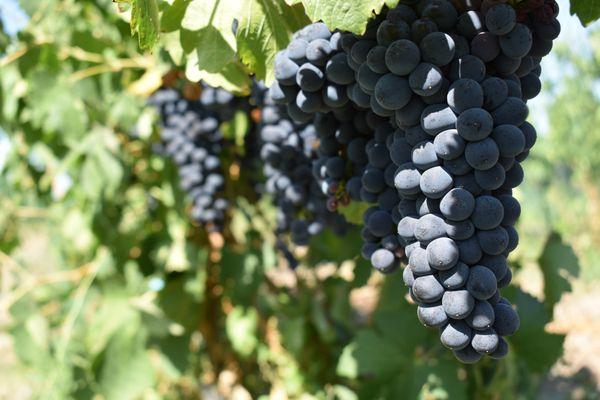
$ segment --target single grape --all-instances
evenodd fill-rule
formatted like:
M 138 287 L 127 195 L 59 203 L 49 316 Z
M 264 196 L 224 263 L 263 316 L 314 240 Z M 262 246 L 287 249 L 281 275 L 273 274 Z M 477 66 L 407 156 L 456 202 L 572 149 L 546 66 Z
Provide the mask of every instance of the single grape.
M 440 282 L 447 290 L 453 290 L 462 288 L 466 284 L 469 274 L 469 267 L 462 262 L 458 262 L 455 266 L 448 270 L 442 271 L 439 272 L 439 276 Z
M 444 104 L 436 104 L 425 107 L 421 115 L 421 125 L 424 131 L 433 136 L 434 136 L 443 131 L 456 128 L 457 118 L 451 108 Z
M 453 178 L 443 167 L 437 166 L 423 172 L 420 179 L 420 190 L 428 197 L 436 199 L 443 197 L 453 185 Z
M 400 166 L 398 170 L 394 179 L 394 183 L 400 194 L 404 194 L 408 195 L 420 193 L 420 185 L 421 175 L 417 168 L 411 163 L 407 163 Z M 364 185 L 364 179 L 363 182 Z
M 442 32 L 432 32 L 423 38 L 423 39 L 420 43 L 421 54 L 424 61 L 437 66 L 443 66 L 448 64 L 454 58 L 455 50 L 455 43 L 451 36 Z
M 488 169 L 484 170 L 475 170 L 474 173 L 476 183 L 484 190 L 488 190 L 490 191 L 495 190 L 499 188 L 504 184 L 506 175 L 504 167 L 499 163 Z
M 500 226 L 490 230 L 482 231 L 478 231 L 476 234 L 481 250 L 487 254 L 492 255 L 497 255 L 503 253 L 507 248 L 509 239 L 508 234 L 505 229 Z
M 489 356 L 494 359 L 500 359 L 505 357 L 508 353 L 509 348 L 507 342 L 501 337 L 500 336 L 498 345 L 495 351 L 492 352 Z
M 489 9 L 485 16 L 485 20 L 486 26 L 490 32 L 498 36 L 507 34 L 512 31 L 516 24 L 517 19 L 515 10 L 511 5 L 499 3 Z
M 414 126 L 420 123 L 422 113 L 426 106 L 419 96 L 413 96 L 407 105 L 400 109 L 395 111 L 395 121 L 397 125 L 401 128 L 405 128 Z
M 307 60 L 316 65 L 320 66 L 324 66 L 334 51 L 331 46 L 328 40 L 322 39 L 317 39 L 310 42 L 306 48 L 306 56 Z
M 447 103 L 457 115 L 469 109 L 483 107 L 484 93 L 480 84 L 471 79 L 460 79 L 451 84 L 447 96 Z
M 470 45 L 471 54 L 476 57 L 487 63 L 493 61 L 500 53 L 500 49 L 499 42 L 497 36 L 489 32 L 481 32 L 472 38 Z
M 474 235 L 475 231 L 475 227 L 470 220 L 465 220 L 463 221 L 446 221 L 445 225 L 446 229 L 446 234 L 451 238 L 455 240 L 462 241 L 468 239 Z
M 514 157 L 523 152 L 526 144 L 525 137 L 522 131 L 517 126 L 504 124 L 505 125 L 499 125 L 492 131 L 491 138 L 495 141 L 498 146 L 501 157 Z
M 483 170 L 489 169 L 495 165 L 499 158 L 499 150 L 494 140 L 487 138 L 479 141 L 467 143 L 465 150 L 465 157 L 467 161 L 474 169 Z
M 432 304 L 425 304 L 418 306 L 417 311 L 417 315 L 419 320 L 423 325 L 427 327 L 434 328 L 444 326 L 448 322 L 448 318 L 440 302 Z
M 436 93 L 443 86 L 443 73 L 438 67 L 430 63 L 423 62 L 416 67 L 410 74 L 409 79 L 409 84 L 413 92 L 421 96 L 430 96 Z
M 481 354 L 474 350 L 472 346 L 469 345 L 461 349 L 455 350 L 453 352 L 456 358 L 463 363 L 469 364 L 473 364 L 477 362 L 482 358 Z
M 475 200 L 472 194 L 468 191 L 462 188 L 454 188 L 449 191 L 442 199 L 440 203 L 440 211 L 448 220 L 455 221 L 461 221 L 470 217 L 474 210 L 475 204 Z
M 428 259 L 427 251 L 420 247 L 416 247 L 418 248 L 413 249 L 409 258 L 409 264 L 414 275 L 419 276 L 431 275 L 431 274 L 435 273 L 435 270 L 431 268 Z
M 504 211 L 504 217 L 501 223 L 506 226 L 509 225 L 514 225 L 518 219 L 521 213 L 521 207 L 517 199 L 510 195 L 501 195 L 497 197 L 502 204 Z
M 499 40 L 500 48 L 505 55 L 512 58 L 519 59 L 527 55 L 532 47 L 533 40 L 531 31 L 525 24 L 517 23 L 510 32 L 500 37 Z
M 456 128 L 458 132 L 465 140 L 472 141 L 477 141 L 482 140 L 489 136 L 493 129 L 494 123 L 492 116 L 485 110 L 481 108 L 471 108 L 459 114 L 456 124 Z
M 456 28 L 459 34 L 469 39 L 470 40 L 479 33 L 483 31 L 484 27 L 484 19 L 481 13 L 476 11 L 467 11 L 459 16 L 457 23 Z
M 414 237 L 418 240 L 423 243 L 428 243 L 438 238 L 444 237 L 446 234 L 445 230 L 445 226 L 443 218 L 434 214 L 428 214 L 419 218 L 418 222 L 415 224 L 414 231 Z
M 466 55 L 456 59 L 451 63 L 449 75 L 452 80 L 465 79 L 472 79 L 478 82 L 482 82 L 485 78 L 486 74 L 486 67 L 482 60 L 472 55 Z
M 442 300 L 442 304 L 447 315 L 451 318 L 457 320 L 464 319 L 470 314 L 474 307 L 475 301 L 471 294 L 466 290 L 455 290 L 451 291 L 446 291 L 443 295 Z
M 479 263 L 480 265 L 484 266 L 489 269 L 493 272 L 495 276 L 497 281 L 502 280 L 507 273 L 508 269 L 507 261 L 505 256 L 501 255 L 496 255 L 494 256 L 490 255 L 486 255 L 482 257 Z
M 458 133 L 456 129 L 448 129 L 438 134 L 434 140 L 434 148 L 438 157 L 445 160 L 452 160 L 458 158 L 463 154 L 465 146 L 465 141 Z
M 411 266 L 408 266 L 404 268 L 403 273 L 403 280 L 406 286 L 408 287 L 412 287 L 414 283 L 415 278 L 410 267 Z
M 504 209 L 501 202 L 495 196 L 484 195 L 476 198 L 472 215 L 471 216 L 471 220 L 477 229 L 484 230 L 488 230 L 493 229 L 500 225 L 504 217 Z
M 486 300 L 493 296 L 497 289 L 497 284 L 496 277 L 490 269 L 480 265 L 471 266 L 469 278 L 467 282 L 466 287 L 470 294 L 475 298 L 479 300 Z
M 427 214 L 440 214 L 439 204 L 439 200 L 429 198 L 425 196 L 420 196 L 415 203 L 417 213 L 419 216 L 423 216 Z
M 347 85 L 355 81 L 354 73 L 350 67 L 348 63 L 348 59 L 346 54 L 342 53 L 336 54 L 327 62 L 325 72 L 328 80 L 332 82 L 336 83 L 340 85 Z
M 472 339 L 471 344 L 474 350 L 481 354 L 490 354 L 494 352 L 497 348 L 499 344 L 499 337 L 493 329 L 489 328 L 485 330 L 476 330 L 473 335 Z
M 495 321 L 493 327 L 497 334 L 501 336 L 509 336 L 513 334 L 518 330 L 520 323 L 519 317 L 515 310 L 509 305 L 501 303 L 498 303 L 494 308 L 495 317 Z
M 479 243 L 475 234 L 469 238 L 465 240 L 457 240 L 456 242 L 459 249 L 459 260 L 469 265 L 474 265 L 481 259 L 483 254 L 481 245 Z
M 390 73 L 384 75 L 378 80 L 374 90 L 374 95 L 380 105 L 390 110 L 400 109 L 407 105 L 411 99 L 412 93 L 407 79 L 402 78 Z
M 393 42 L 400 39 L 408 39 L 410 36 L 411 29 L 408 23 L 404 21 L 382 21 L 377 30 L 376 37 L 379 44 L 383 46 L 388 46 Z
M 371 70 L 377 73 L 383 74 L 390 72 L 385 63 L 385 56 L 387 48 L 383 46 L 376 46 L 370 50 L 367 56 L 367 64 Z
M 393 253 L 386 249 L 377 249 L 371 256 L 371 262 L 374 268 L 380 272 L 385 274 L 390 273 L 396 270 L 398 266 L 397 260 Z
M 427 245 L 426 256 L 429 266 L 438 270 L 447 270 L 455 266 L 458 261 L 459 255 L 459 251 L 457 246 L 453 240 L 448 238 L 437 238 Z
M 453 350 L 461 349 L 465 347 L 470 343 L 472 335 L 472 330 L 464 321 L 456 320 L 451 320 L 448 324 L 440 330 L 440 340 L 443 345 Z
M 413 284 L 412 289 L 414 293 L 422 302 L 427 304 L 434 303 L 441 299 L 444 294 L 444 289 L 438 281 L 433 275 L 428 275 L 422 276 L 416 278 Z
M 472 171 L 473 169 L 468 163 L 465 158 L 464 153 L 456 158 L 448 160 L 444 160 L 443 166 L 447 169 L 449 173 L 453 174 L 455 177 L 455 184 L 457 179 L 458 179 L 462 176 Z M 476 193 L 472 191 L 473 195 Z
M 396 75 L 405 76 L 409 74 L 419 65 L 421 57 L 420 50 L 412 41 L 402 39 L 394 42 L 388 47 L 385 56 L 385 62 L 388 69 Z
M 414 165 L 421 170 L 425 170 L 439 164 L 439 161 L 436 154 L 434 145 L 432 141 L 423 141 L 415 146 L 412 150 L 412 154 L 411 158 Z

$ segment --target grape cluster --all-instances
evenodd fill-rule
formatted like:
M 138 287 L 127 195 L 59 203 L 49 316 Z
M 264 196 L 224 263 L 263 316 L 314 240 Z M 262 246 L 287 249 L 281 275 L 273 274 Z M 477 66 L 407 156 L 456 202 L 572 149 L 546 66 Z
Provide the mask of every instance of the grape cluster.
M 201 98 L 197 100 L 187 100 L 177 89 L 163 88 L 159 90 L 150 98 L 149 103 L 158 108 L 162 125 L 161 136 L 161 153 L 171 158 L 178 168 L 180 186 L 189 196 L 192 202 L 191 219 L 202 224 L 210 231 L 221 231 L 229 203 L 222 193 L 225 183 L 220 156 L 223 144 L 223 136 L 220 130 L 221 123 L 230 109 L 240 107 L 238 100 L 222 89 L 215 89 L 203 84 Z
M 347 56 L 341 50 L 340 42 L 343 35 L 338 32 L 332 33 L 324 23 L 315 23 L 307 26 L 294 34 L 290 43 L 286 49 L 278 53 L 275 59 L 275 74 L 276 82 L 271 86 L 270 91 L 271 98 L 277 103 L 286 105 L 288 114 L 296 123 L 309 123 L 317 112 L 326 113 L 332 110 L 343 108 L 349 101 L 346 91 L 346 86 L 354 81 L 354 74 L 348 63 Z
M 501 359 L 509 350 L 503 337 L 514 333 L 519 325 L 518 315 L 498 291 L 510 283 L 512 275 L 506 259 L 519 243 L 515 226 L 521 207 L 511 191 L 523 181 L 522 163 L 536 140 L 536 130 L 526 120 L 528 113 L 526 102 L 540 93 L 541 58 L 549 53 L 560 31 L 556 2 L 545 0 L 524 2 L 517 8 L 498 0 L 469 1 L 421 0 L 405 2 L 374 20 L 362 36 L 343 34 L 340 43 L 356 81 L 348 83 L 347 92 L 353 104 L 389 121 L 378 121 L 373 128 L 373 135 L 363 139 L 366 162 L 354 198 L 377 204 L 365 211 L 362 235 L 365 242 L 361 252 L 381 272 L 388 273 L 397 269 L 404 255 L 409 261 L 402 275 L 412 298 L 418 305 L 418 318 L 424 325 L 440 329 L 440 339 L 462 362 L 476 362 L 483 355 Z
M 260 157 L 263 162 L 263 172 L 266 178 L 265 191 L 273 197 L 277 210 L 277 234 L 283 235 L 289 232 L 294 243 L 300 245 L 307 245 L 310 238 L 328 227 L 341 234 L 349 226 L 342 216 L 327 209 L 327 197 L 323 194 L 318 182 L 313 175 L 313 161 L 317 158 L 318 136 L 317 123 L 303 124 L 295 122 L 287 115 L 284 107 L 276 104 L 271 97 L 270 91 L 265 91 L 260 94 L 262 98 L 261 120 L 258 130 L 260 145 Z

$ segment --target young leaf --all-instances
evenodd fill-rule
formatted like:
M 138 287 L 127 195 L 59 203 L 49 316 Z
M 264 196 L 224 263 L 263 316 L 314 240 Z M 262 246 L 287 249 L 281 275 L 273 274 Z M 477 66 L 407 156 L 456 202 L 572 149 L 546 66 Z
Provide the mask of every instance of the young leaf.
M 234 20 L 240 13 L 241 2 L 228 2 L 216 0 L 192 0 L 187 7 L 181 23 L 182 28 L 195 33 L 195 41 L 194 45 L 197 68 L 212 73 L 218 73 L 228 64 L 235 60 L 235 54 L 237 50 L 236 41 L 232 28 Z
M 142 50 L 151 50 L 157 42 L 160 29 L 160 24 L 156 0 L 132 0 L 131 3 L 132 7 L 131 16 L 131 26 L 132 34 L 138 34 L 139 45 Z

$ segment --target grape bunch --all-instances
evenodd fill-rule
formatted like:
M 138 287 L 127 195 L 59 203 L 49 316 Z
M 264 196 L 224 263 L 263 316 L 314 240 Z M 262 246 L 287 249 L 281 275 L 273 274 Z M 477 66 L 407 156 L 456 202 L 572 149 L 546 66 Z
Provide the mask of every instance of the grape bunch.
M 349 91 L 350 100 L 362 107 L 370 107 L 377 115 L 390 118 L 390 124 L 381 125 L 382 134 L 367 146 L 367 154 L 373 153 L 362 177 L 363 190 L 371 194 L 360 199 L 372 202 L 392 184 L 396 191 L 388 200 L 396 205 L 390 210 L 380 202 L 365 213 L 363 256 L 370 259 L 375 268 L 385 273 L 395 270 L 403 252 L 408 260 L 403 276 L 411 297 L 418 306 L 418 318 L 426 326 L 440 329 L 440 340 L 463 362 L 477 362 L 484 354 L 498 359 L 506 355 L 508 347 L 503 337 L 514 333 L 520 324 L 517 313 L 498 291 L 510 283 L 512 275 L 506 259 L 519 243 L 514 225 L 520 214 L 520 205 L 511 192 L 524 180 L 521 164 L 536 141 L 536 130 L 526 120 L 528 113 L 526 102 L 540 92 L 540 59 L 548 53 L 561 28 L 556 18 L 558 9 L 553 1 L 542 1 L 544 12 L 535 11 L 541 6 L 519 11 L 502 1 L 454 2 L 443 0 L 405 1 L 371 25 L 364 36 L 343 36 L 342 46 L 356 75 L 356 82 Z M 386 244 L 394 226 L 403 251 Z
M 270 87 L 270 97 L 278 104 L 286 105 L 287 114 L 298 124 L 311 124 L 315 128 L 318 139 L 316 143 L 316 156 L 313 162 L 313 175 L 327 198 L 327 206 L 330 211 L 336 211 L 339 206 L 347 205 L 352 197 L 359 199 L 360 182 L 352 177 L 359 179 L 367 161 L 364 147 L 366 140 L 372 136 L 372 126 L 368 122 L 370 111 L 351 104 L 348 97 L 348 89 L 355 80 L 354 72 L 350 66 L 348 58 L 341 48 L 342 37 L 353 35 L 331 32 L 324 23 L 316 23 L 307 26 L 295 33 L 288 47 L 277 55 L 275 62 L 275 72 L 276 82 Z
M 163 88 L 154 93 L 148 102 L 158 109 L 162 126 L 161 135 L 161 153 L 171 158 L 178 168 L 179 182 L 181 189 L 191 198 L 191 219 L 205 226 L 209 231 L 221 231 L 229 202 L 222 193 L 225 182 L 220 156 L 223 145 L 223 137 L 220 127 L 229 110 L 240 107 L 239 100 L 221 89 L 215 89 L 203 84 L 200 88 L 202 94 L 199 100 L 188 100 L 178 90 L 171 88 Z
M 262 91 L 257 95 L 262 97 L 257 103 L 261 104 L 261 121 L 258 127 L 258 135 L 260 146 L 260 157 L 263 163 L 263 172 L 266 180 L 265 191 L 272 196 L 276 207 L 277 233 L 280 237 L 289 232 L 293 242 L 298 245 L 307 245 L 310 238 L 328 226 L 341 235 L 348 226 L 343 216 L 327 209 L 327 199 L 313 175 L 313 161 L 317 158 L 318 136 L 316 123 L 304 124 L 295 122 L 287 115 L 284 107 L 275 103 L 271 97 L 271 91 Z M 279 240 L 284 254 L 288 253 L 283 240 Z
M 363 35 L 337 34 L 331 53 L 316 64 L 305 52 L 292 51 L 318 39 L 321 47 L 330 36 L 324 24 L 313 24 L 294 36 L 291 46 L 279 55 L 276 64 L 278 82 L 270 89 L 275 99 L 287 105 L 291 118 L 307 123 L 313 117 L 319 141 L 319 154 L 312 171 L 327 195 L 334 195 L 342 185 L 349 198 L 373 204 L 364 214 L 362 255 L 378 270 L 387 274 L 396 270 L 403 260 L 409 261 L 402 275 L 417 306 L 419 320 L 428 327 L 440 328 L 440 339 L 462 362 L 475 362 L 485 355 L 501 359 L 509 349 L 503 337 L 514 333 L 520 324 L 517 313 L 498 291 L 510 283 L 512 276 L 506 257 L 519 244 L 515 226 L 521 207 L 511 191 L 524 180 L 521 164 L 536 141 L 536 129 L 525 120 L 528 114 L 526 102 L 540 93 L 541 59 L 551 51 L 553 41 L 561 31 L 554 0 L 523 1 L 517 8 L 498 0 L 469 1 L 423 0 L 407 1 L 377 17 Z M 330 81 L 344 86 L 351 104 L 324 105 L 322 87 Z M 338 59 L 345 78 L 339 82 L 321 67 L 333 65 Z M 305 87 L 301 70 L 316 72 L 310 77 L 319 77 L 319 82 Z M 312 94 L 318 106 L 306 108 L 308 93 Z M 339 118 L 355 109 L 354 118 Z M 330 198 L 331 209 L 338 207 Z

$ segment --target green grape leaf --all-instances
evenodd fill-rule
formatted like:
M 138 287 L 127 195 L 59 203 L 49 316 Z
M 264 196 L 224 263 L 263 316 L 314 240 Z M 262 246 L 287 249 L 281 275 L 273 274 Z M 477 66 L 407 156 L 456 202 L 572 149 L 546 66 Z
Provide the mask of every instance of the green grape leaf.
M 302 0 L 306 13 L 312 21 L 322 21 L 332 30 L 338 29 L 352 32 L 358 34 L 364 33 L 368 22 L 375 14 L 378 14 L 386 3 L 397 3 L 397 0 L 390 1 L 382 0 L 347 0 L 342 2 L 338 1 L 310 0 Z
M 309 23 L 300 6 L 287 7 L 282 0 L 246 0 L 239 21 L 237 36 L 238 53 L 241 61 L 253 71 L 258 79 L 263 80 L 269 85 L 274 78 L 274 62 L 275 54 L 286 46 L 292 33 Z
M 226 65 L 234 61 L 237 48 L 235 36 L 232 29 L 234 21 L 240 14 L 241 2 L 228 2 L 217 0 L 192 0 L 187 6 L 181 22 L 181 27 L 195 33 L 194 51 L 195 57 L 194 62 L 197 70 L 217 73 L 223 70 Z
M 131 28 L 132 34 L 137 34 L 141 50 L 151 50 L 157 42 L 158 40 L 160 29 L 160 22 L 158 12 L 158 8 L 156 0 L 131 0 L 131 4 L 132 8 L 131 13 Z
M 338 362 L 336 371 L 339 376 L 350 378 L 355 378 L 363 376 L 378 376 L 387 375 L 399 370 L 407 361 L 408 355 L 405 353 L 388 338 L 382 337 L 372 330 L 368 329 L 364 329 L 356 333 L 354 340 L 344 348 Z
M 545 325 L 551 321 L 551 312 L 538 300 L 532 296 L 513 286 L 509 286 L 502 293 L 515 305 L 520 316 L 520 328 L 512 337 L 508 338 L 509 342 L 514 349 L 515 354 L 523 361 L 532 372 L 542 372 L 546 371 L 561 357 L 563 350 L 564 335 L 552 334 L 545 331 Z
M 600 3 L 596 0 L 570 0 L 570 13 L 577 16 L 584 25 L 588 25 L 596 20 L 600 18 Z
M 228 91 L 242 95 L 250 93 L 251 81 L 247 72 L 244 68 L 237 63 L 230 63 L 224 66 L 220 72 L 212 73 L 198 68 L 196 53 L 194 52 L 188 56 L 186 66 L 186 78 L 194 82 L 198 82 L 201 80 L 213 87 L 220 87 Z
M 107 400 L 119 399 L 125 400 L 141 398 L 146 390 L 152 387 L 156 379 L 149 356 L 145 348 L 145 338 L 147 334 L 145 327 L 141 324 L 140 317 L 130 319 L 127 325 L 123 325 L 119 335 L 114 335 L 105 352 L 99 382 L 101 392 Z
M 181 28 L 181 24 L 186 11 L 189 4 L 190 4 L 191 0 L 175 0 L 171 5 L 167 5 L 161 16 L 161 22 L 160 27 L 163 32 L 172 32 L 177 30 Z
M 341 236 L 336 234 L 329 229 L 327 229 L 322 233 L 311 238 L 309 245 L 309 252 L 308 257 L 310 263 L 315 264 L 324 261 L 328 261 L 340 263 L 346 260 L 353 259 L 358 259 L 362 245 L 362 240 L 360 236 L 360 229 L 354 227 L 348 231 L 345 235 Z
M 547 307 L 552 308 L 560 299 L 563 293 L 571 289 L 571 285 L 568 279 L 577 276 L 579 272 L 579 261 L 571 246 L 564 243 L 560 235 L 556 233 L 552 233 L 547 240 L 543 252 L 538 261 L 544 277 L 544 287 L 545 303 Z

